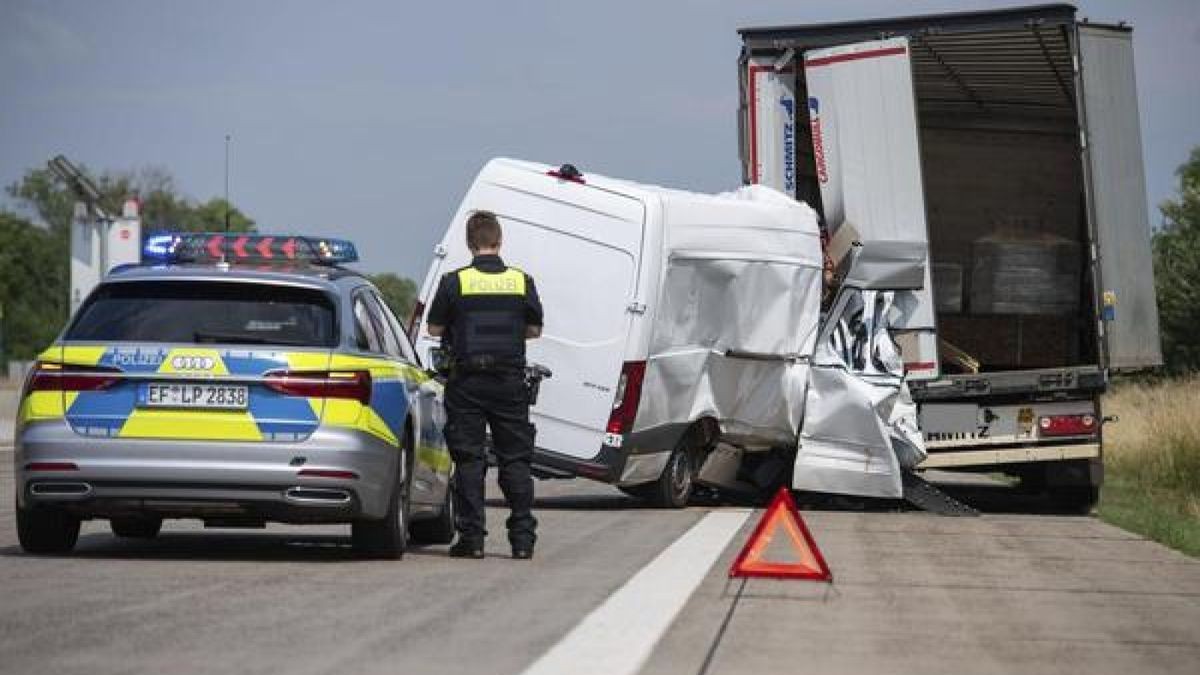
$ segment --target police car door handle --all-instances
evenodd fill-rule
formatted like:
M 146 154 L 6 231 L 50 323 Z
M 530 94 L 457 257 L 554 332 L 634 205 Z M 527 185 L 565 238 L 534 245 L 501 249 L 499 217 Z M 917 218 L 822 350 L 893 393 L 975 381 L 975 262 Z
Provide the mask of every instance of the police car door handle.
M 647 308 L 645 304 L 635 301 L 627 304 L 627 311 L 631 313 L 638 314 L 644 314 Z

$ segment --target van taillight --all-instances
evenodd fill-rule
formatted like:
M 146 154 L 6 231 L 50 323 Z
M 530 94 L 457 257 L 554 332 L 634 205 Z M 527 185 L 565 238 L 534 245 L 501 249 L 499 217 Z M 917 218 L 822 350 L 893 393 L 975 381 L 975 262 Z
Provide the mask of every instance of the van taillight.
M 75 392 L 104 390 L 119 381 L 120 370 L 113 368 L 97 366 L 65 365 L 53 363 L 37 362 L 29 377 L 26 392 L 43 391 L 68 391 Z
M 631 430 L 637 413 L 646 366 L 645 361 L 632 361 L 624 363 L 618 383 L 611 414 L 607 426 L 607 432 L 613 434 L 624 434 Z
M 264 385 L 270 389 L 285 395 L 324 398 L 339 398 L 356 400 L 365 405 L 369 404 L 371 395 L 372 381 L 369 371 L 275 371 L 264 375 Z

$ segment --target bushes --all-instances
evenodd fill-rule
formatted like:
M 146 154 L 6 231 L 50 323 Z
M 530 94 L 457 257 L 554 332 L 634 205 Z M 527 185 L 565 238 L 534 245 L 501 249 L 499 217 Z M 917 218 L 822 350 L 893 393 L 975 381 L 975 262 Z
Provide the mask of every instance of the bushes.
M 1200 555 L 1200 375 L 1155 383 L 1124 383 L 1114 388 L 1104 401 L 1105 413 L 1119 416 L 1120 422 L 1105 426 L 1105 462 L 1107 474 L 1099 511 L 1101 517 L 1113 523 L 1194 555 Z

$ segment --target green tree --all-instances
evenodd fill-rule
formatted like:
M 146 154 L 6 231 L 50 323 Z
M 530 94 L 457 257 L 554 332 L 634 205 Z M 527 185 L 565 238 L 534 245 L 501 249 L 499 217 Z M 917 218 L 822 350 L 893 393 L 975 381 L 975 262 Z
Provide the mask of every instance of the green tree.
M 5 189 L 20 213 L 0 209 L 0 294 L 2 351 L 0 359 L 31 359 L 52 341 L 67 319 L 69 284 L 69 236 L 76 198 L 66 183 L 48 168 L 28 170 L 20 180 Z M 159 230 L 220 231 L 224 229 L 226 202 L 218 197 L 199 203 L 181 194 L 168 170 L 159 167 L 148 167 L 136 171 L 95 173 L 84 167 L 79 168 L 93 180 L 102 195 L 102 208 L 115 215 L 126 199 L 136 196 L 142 200 L 143 232 Z M 254 231 L 255 222 L 232 205 L 229 210 L 230 230 L 237 232 Z
M 66 319 L 68 295 L 67 258 L 59 242 L 60 237 L 47 229 L 38 227 L 13 213 L 0 211 L 0 261 L 0 305 L 3 309 L 0 327 L 4 342 L 2 353 L 3 360 L 30 360 L 54 339 Z
M 1177 170 L 1180 182 L 1178 199 L 1165 202 L 1160 208 L 1164 216 L 1164 225 L 1153 238 L 1154 268 L 1165 364 L 1168 371 L 1177 374 L 1200 370 L 1200 146 L 1192 150 L 1189 160 Z
M 102 207 L 111 214 L 119 214 L 120 207 L 129 198 L 138 197 L 142 203 L 141 217 L 144 232 L 168 230 L 177 231 L 224 231 L 226 201 L 217 197 L 204 202 L 197 202 L 181 194 L 169 172 L 161 167 L 148 167 L 135 171 L 94 173 L 84 166 L 79 169 L 91 178 L 102 194 Z M 28 170 L 22 180 L 9 186 L 7 192 L 28 212 L 46 225 L 53 232 L 66 236 L 72 219 L 76 198 L 65 182 L 47 168 Z M 229 214 L 230 232 L 254 232 L 255 222 L 231 204 Z
M 378 288 L 383 298 L 389 307 L 401 322 L 406 322 L 410 316 L 416 301 L 417 287 L 413 280 L 390 273 L 381 273 L 373 275 L 368 275 L 368 279 Z

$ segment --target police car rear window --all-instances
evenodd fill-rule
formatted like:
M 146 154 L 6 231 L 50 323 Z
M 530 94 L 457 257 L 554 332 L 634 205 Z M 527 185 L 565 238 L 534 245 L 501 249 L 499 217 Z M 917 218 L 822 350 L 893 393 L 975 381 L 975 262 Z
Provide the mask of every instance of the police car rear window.
M 187 281 L 114 282 L 101 287 L 83 306 L 64 337 L 69 340 L 156 342 L 171 343 L 273 345 L 288 346 L 329 347 L 337 344 L 334 302 L 328 294 L 318 290 L 263 284 Z

